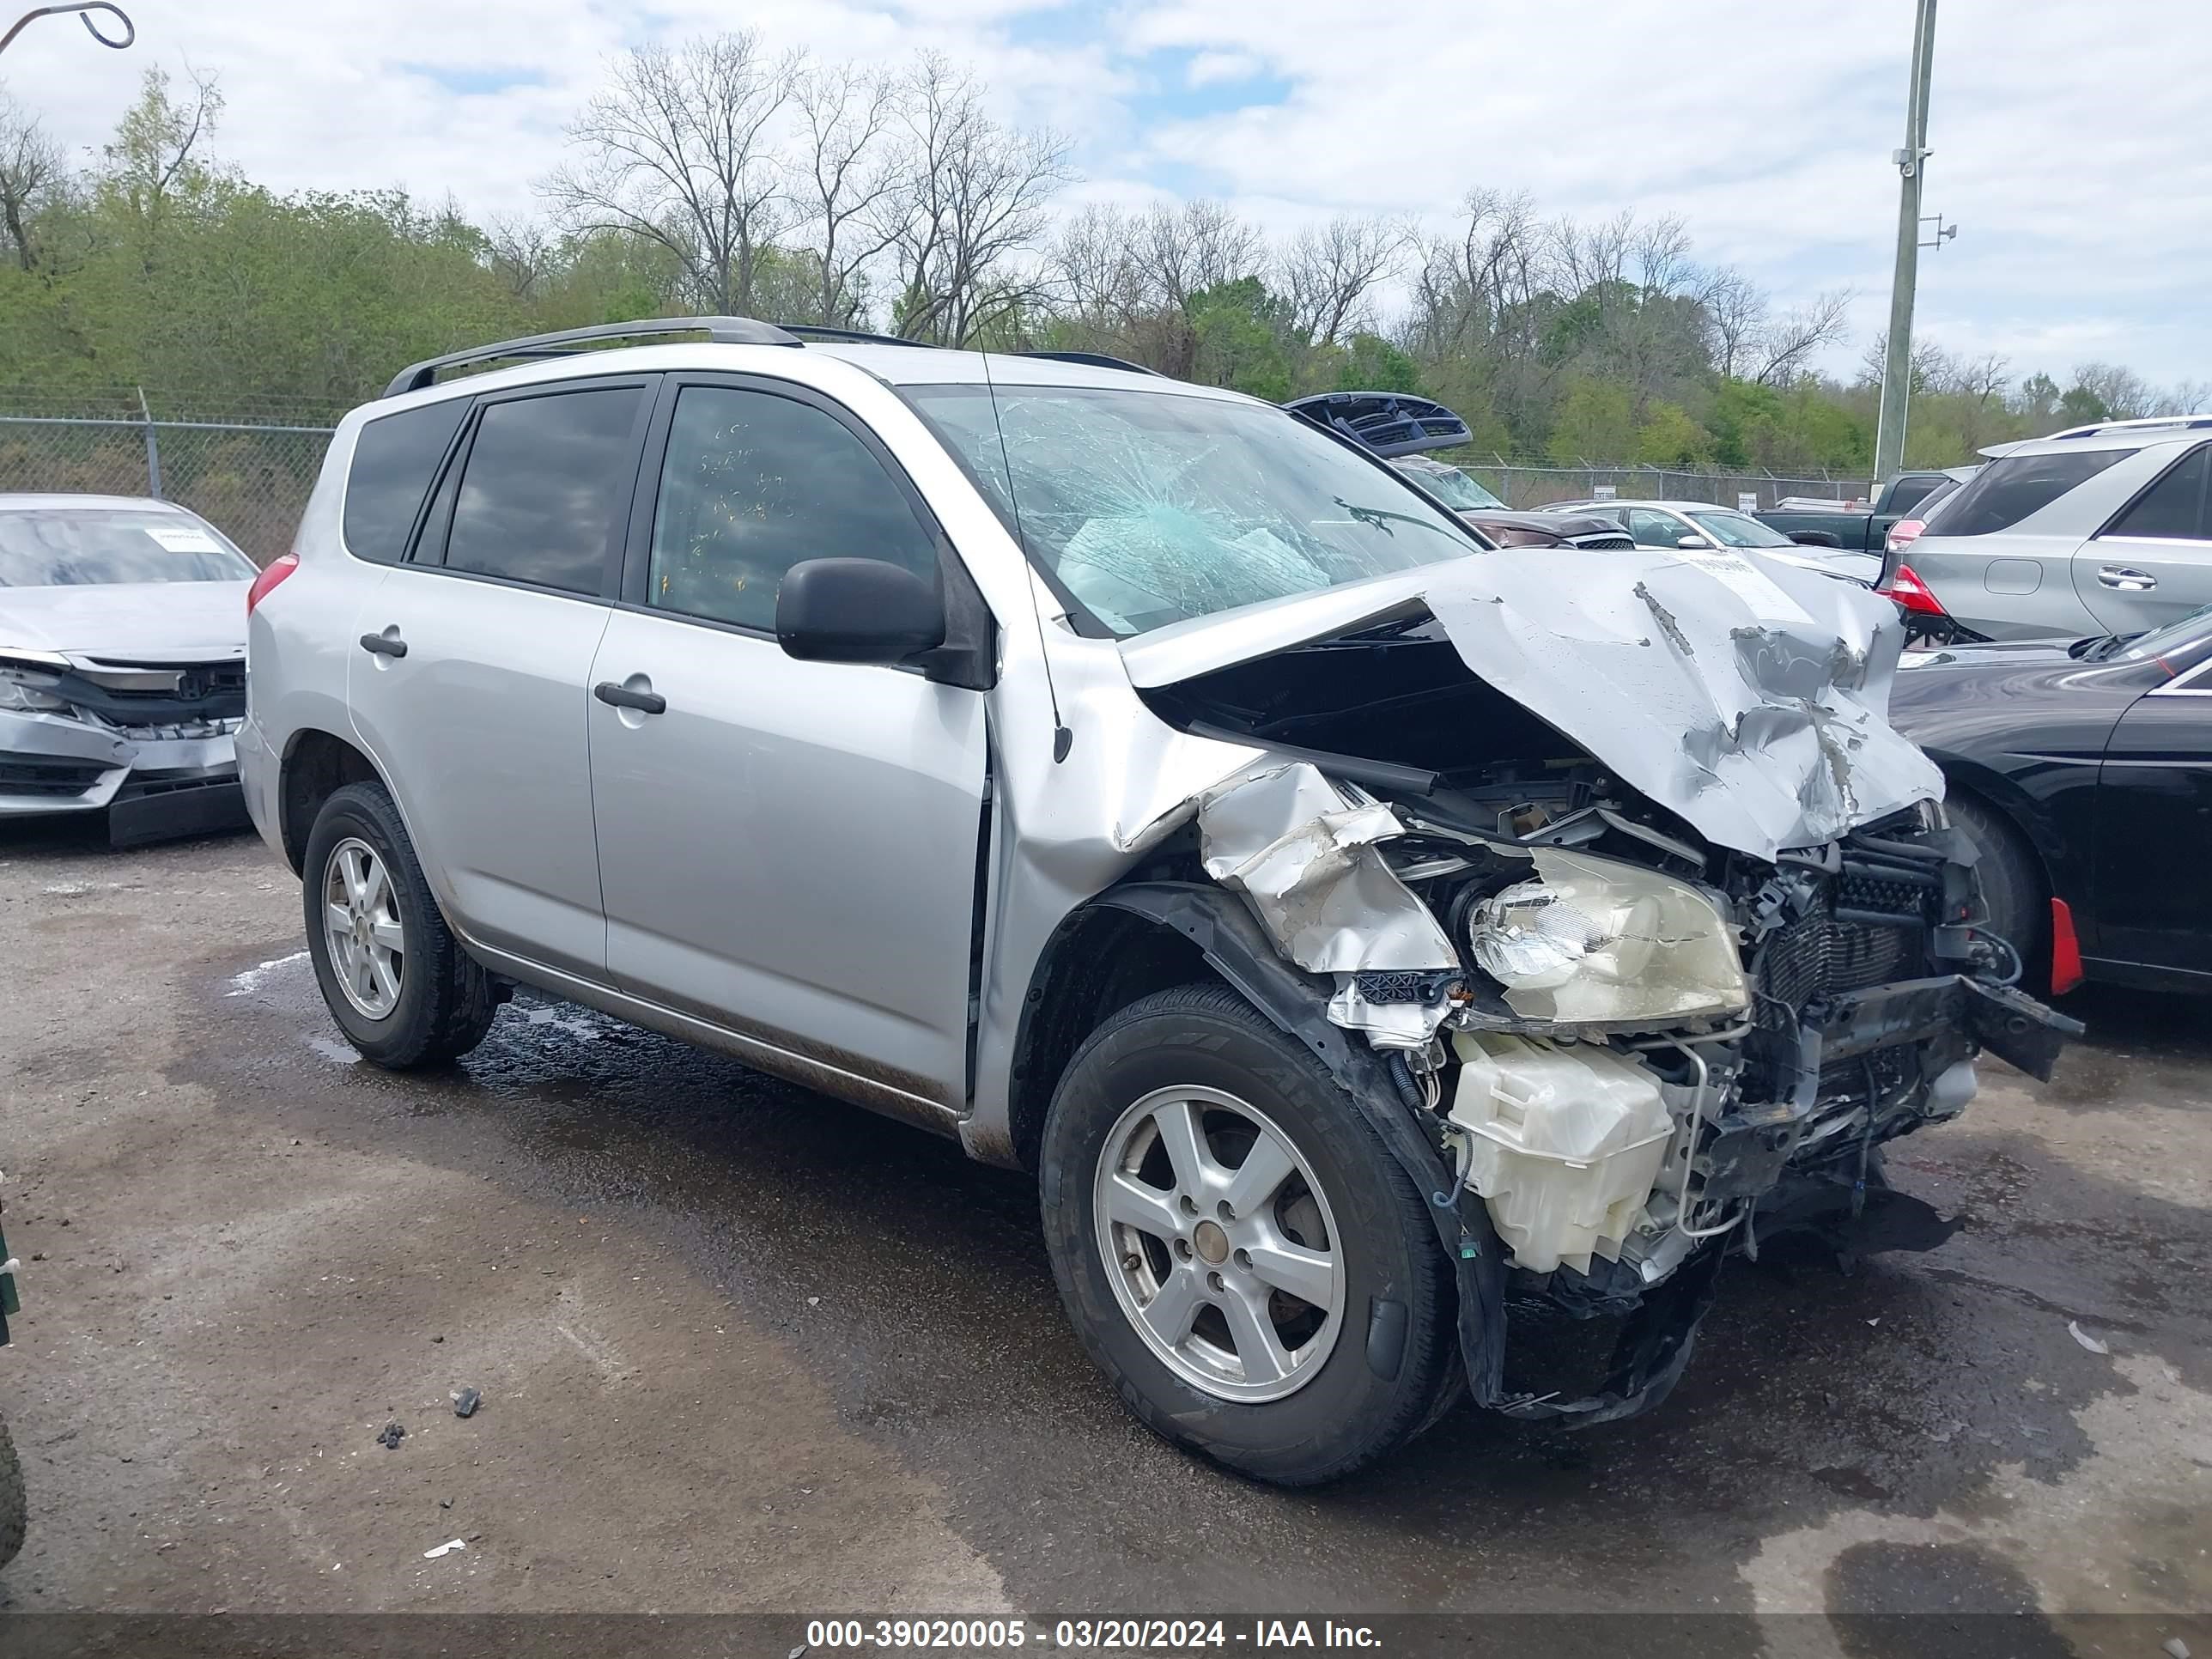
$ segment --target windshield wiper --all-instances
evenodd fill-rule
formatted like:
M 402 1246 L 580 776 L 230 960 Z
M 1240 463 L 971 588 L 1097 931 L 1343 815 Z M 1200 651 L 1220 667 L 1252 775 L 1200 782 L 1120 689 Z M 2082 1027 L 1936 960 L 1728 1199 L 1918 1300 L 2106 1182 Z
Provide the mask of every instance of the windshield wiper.
M 1395 535 L 1388 520 L 1401 521 L 1420 528 L 1434 530 L 1435 526 L 1427 520 L 1416 516 L 1368 507 L 1355 506 L 1340 496 L 1333 498 L 1334 504 L 1343 509 L 1355 522 L 1383 530 L 1386 534 Z

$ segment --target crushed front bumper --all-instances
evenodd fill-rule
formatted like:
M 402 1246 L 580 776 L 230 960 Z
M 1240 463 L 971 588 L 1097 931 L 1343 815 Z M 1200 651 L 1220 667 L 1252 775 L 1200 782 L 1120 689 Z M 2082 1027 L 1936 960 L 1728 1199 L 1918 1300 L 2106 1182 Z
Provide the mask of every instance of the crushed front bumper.
M 0 711 L 0 818 L 106 811 L 113 843 L 121 845 L 246 824 L 231 721 L 193 723 L 210 729 L 190 735 L 155 735 L 58 714 Z

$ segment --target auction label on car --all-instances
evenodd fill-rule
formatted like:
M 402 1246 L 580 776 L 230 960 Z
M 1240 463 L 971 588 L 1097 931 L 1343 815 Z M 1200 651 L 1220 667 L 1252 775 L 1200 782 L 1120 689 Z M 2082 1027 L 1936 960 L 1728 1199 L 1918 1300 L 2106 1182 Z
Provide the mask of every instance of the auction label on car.
M 1744 601 L 1760 619 L 1811 625 L 1814 618 L 1770 578 L 1737 554 L 1710 550 L 1682 550 L 1678 555 L 1682 562 L 1711 576 Z

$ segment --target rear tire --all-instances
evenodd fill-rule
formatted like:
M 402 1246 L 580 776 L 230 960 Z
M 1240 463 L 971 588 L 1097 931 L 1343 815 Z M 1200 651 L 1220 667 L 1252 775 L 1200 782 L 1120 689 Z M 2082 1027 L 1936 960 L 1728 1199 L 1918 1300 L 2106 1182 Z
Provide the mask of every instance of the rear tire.
M 404 1070 L 450 1060 L 476 1048 L 492 1023 L 500 1000 L 495 982 L 456 939 L 438 907 L 391 797 L 380 782 L 359 782 L 339 788 L 324 803 L 310 834 L 303 863 L 303 891 L 308 947 L 325 1004 L 347 1039 L 367 1059 L 387 1069 Z M 358 925 L 349 936 L 339 913 L 349 910 Z
M 1224 988 L 1199 984 L 1152 994 L 1109 1018 L 1081 1047 L 1060 1084 L 1043 1131 L 1040 1182 L 1046 1240 L 1065 1305 L 1085 1346 L 1138 1418 L 1163 1437 L 1252 1478 L 1292 1487 L 1337 1480 L 1389 1453 L 1447 1408 L 1457 1353 L 1453 1276 L 1419 1190 L 1318 1061 Z M 1195 1122 L 1201 1182 L 1186 1180 L 1176 1122 Z M 1165 1313 L 1171 1282 L 1182 1281 L 1196 1312 L 1180 1322 Z M 1133 1171 L 1139 1188 L 1117 1190 L 1115 1181 Z M 1263 1150 L 1281 1177 L 1261 1173 Z
M 19 1553 L 26 1536 L 27 1516 L 27 1495 L 21 1468 L 3 1419 L 0 1419 L 0 1569 L 3 1569 Z
M 2048 894 L 2039 863 L 2020 832 L 2002 815 L 1976 795 L 1960 793 L 1948 797 L 1945 807 L 1951 821 L 1973 844 L 1978 854 L 1976 870 L 1988 919 L 1985 930 L 2004 939 L 2021 956 L 2022 984 L 2048 987 Z

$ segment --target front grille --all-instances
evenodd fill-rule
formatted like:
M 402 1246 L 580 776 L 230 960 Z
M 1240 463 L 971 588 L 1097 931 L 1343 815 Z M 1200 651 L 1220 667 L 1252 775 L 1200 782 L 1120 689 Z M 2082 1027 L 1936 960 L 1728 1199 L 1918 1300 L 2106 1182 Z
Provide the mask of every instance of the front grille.
M 1632 538 L 1622 536 L 1595 536 L 1577 539 L 1574 544 L 1577 548 L 1587 550 L 1632 550 L 1636 545 Z
M 0 761 L 0 793 L 54 799 L 71 799 L 81 796 L 95 786 L 107 768 L 98 763 L 49 760 L 12 757 Z
M 1915 913 L 1893 926 L 1837 916 L 1838 885 L 1823 888 L 1804 913 L 1769 933 L 1754 957 L 1753 1032 L 1747 1042 L 1747 1097 L 1756 1100 L 1779 1099 L 1786 1091 L 1783 1080 L 1794 1054 L 1797 1022 L 1807 1006 L 1820 999 L 1917 977 L 1924 971 L 1924 935 L 1915 901 Z M 1855 904 L 1845 908 L 1875 908 Z

